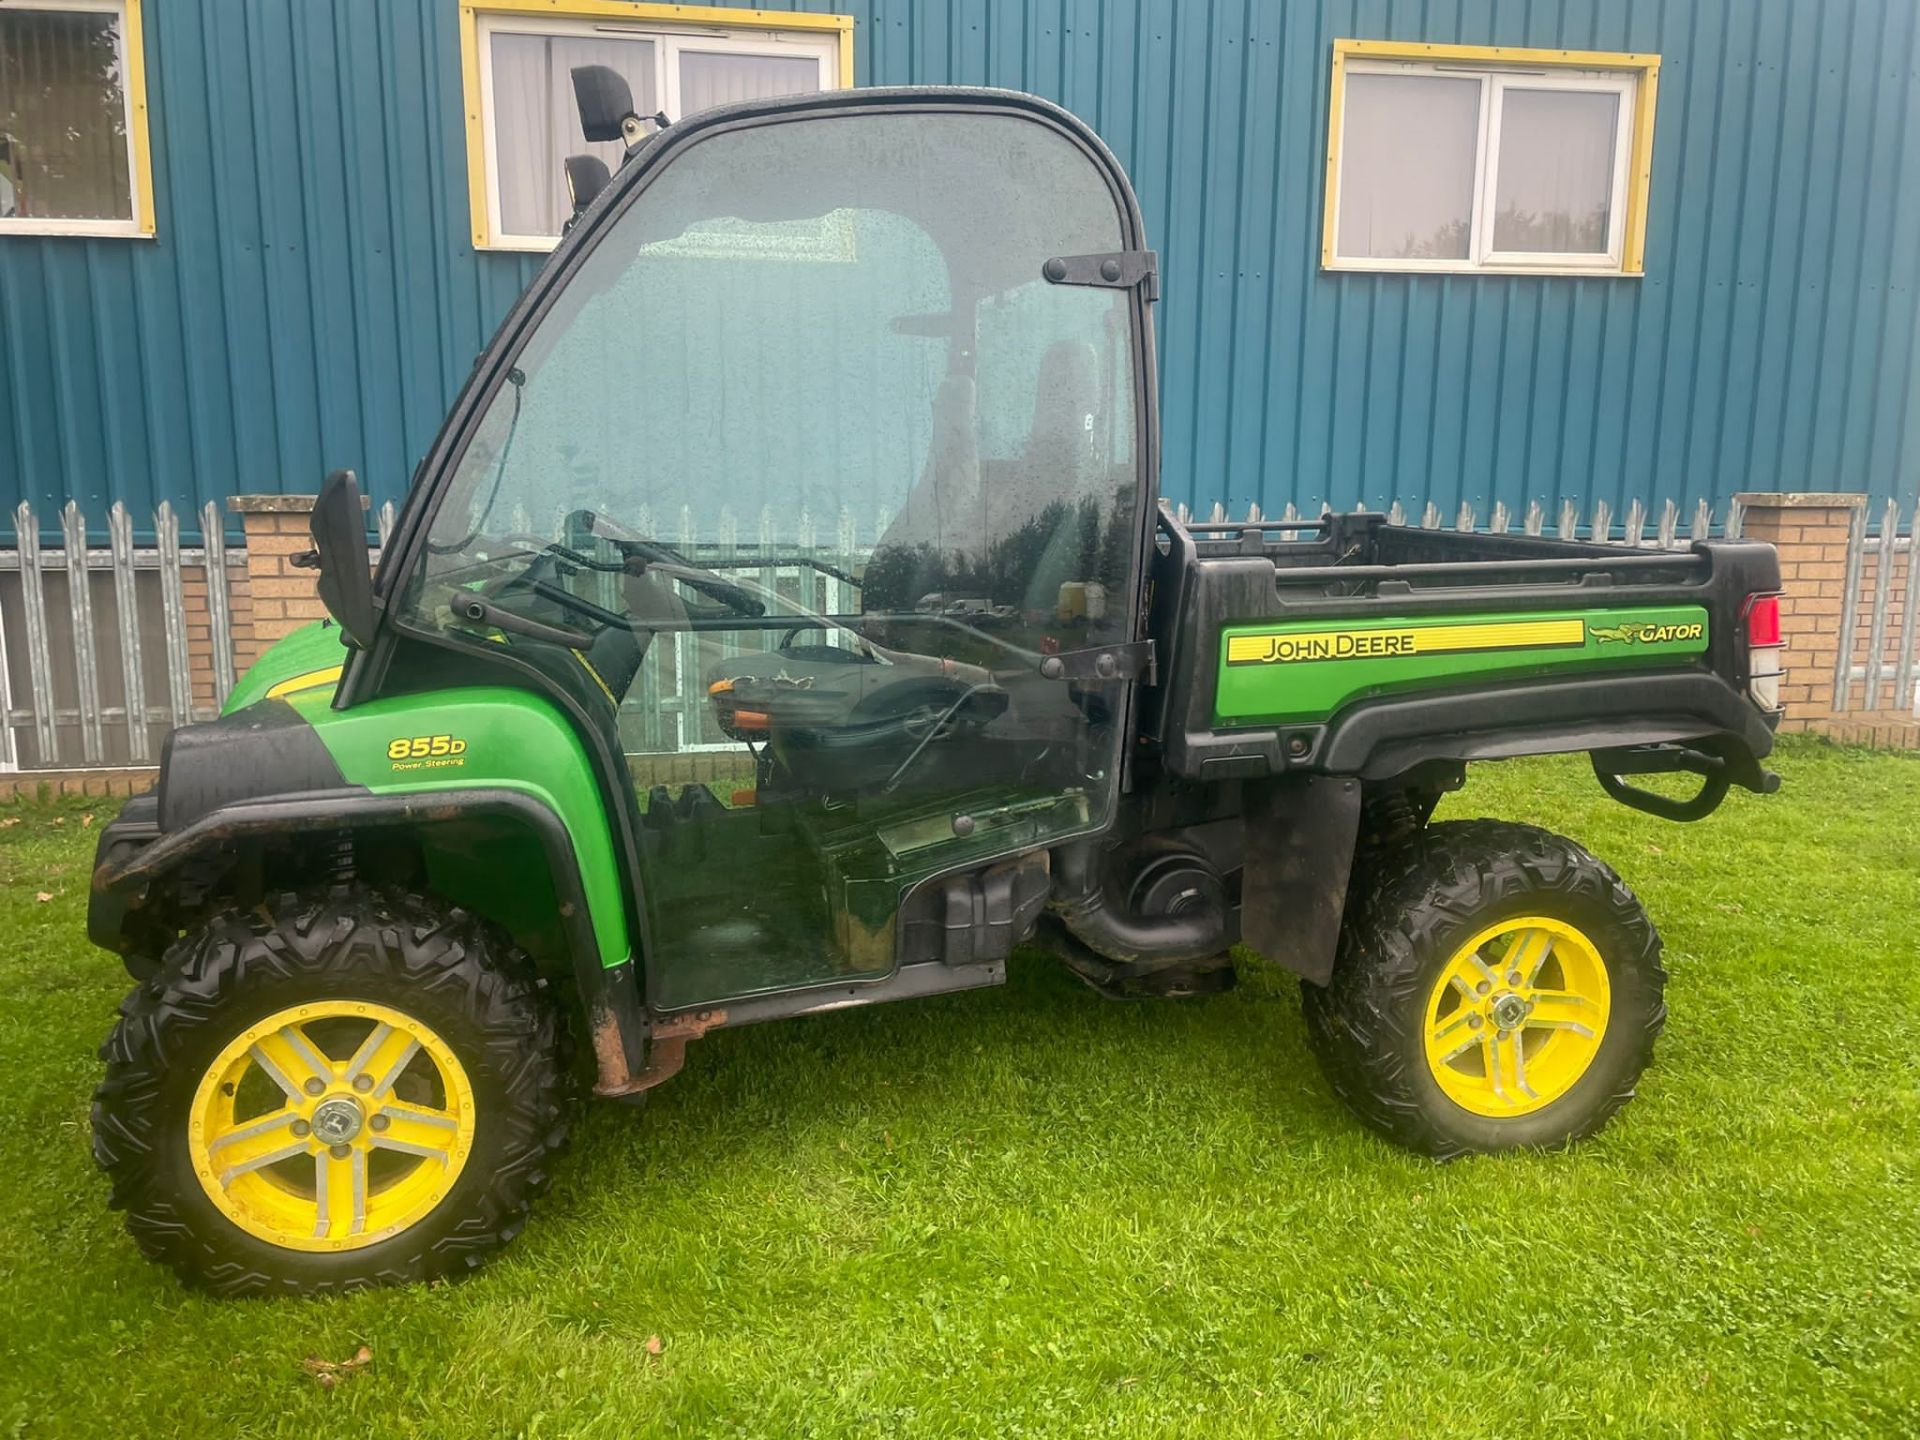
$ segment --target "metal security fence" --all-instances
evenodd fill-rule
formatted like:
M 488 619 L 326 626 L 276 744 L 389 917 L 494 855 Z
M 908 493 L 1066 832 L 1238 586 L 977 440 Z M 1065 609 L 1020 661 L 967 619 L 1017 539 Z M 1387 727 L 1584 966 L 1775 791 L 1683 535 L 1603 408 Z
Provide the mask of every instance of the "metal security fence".
M 17 548 L 0 553 L 0 770 L 138 766 L 154 763 L 165 734 L 176 725 L 212 716 L 235 682 L 231 595 L 236 575 L 244 575 L 244 558 L 225 546 L 219 508 L 210 502 L 200 512 L 202 544 L 182 546 L 180 516 L 164 501 L 153 515 L 154 546 L 135 546 L 133 515 L 120 503 L 111 507 L 101 547 L 78 506 L 70 502 L 60 511 L 61 548 L 42 547 L 40 521 L 26 503 L 15 508 Z
M 1903 515 L 1900 502 L 1889 500 L 1881 514 L 1876 533 L 1871 533 L 1865 507 L 1855 512 L 1847 546 L 1833 689 L 1833 710 L 1837 713 L 1878 712 L 1884 707 L 1920 715 L 1920 692 L 1916 688 L 1916 667 L 1920 660 L 1920 584 L 1915 575 L 1916 535 L 1920 533 L 1920 502 Z
M 642 506 L 631 521 L 638 533 L 657 536 L 697 565 L 748 581 L 807 611 L 829 616 L 858 613 L 861 593 L 859 578 L 891 516 L 882 511 L 866 526 L 846 511 L 823 522 L 807 512 L 783 517 L 770 508 L 744 518 L 725 508 L 705 522 L 688 507 L 664 518 Z M 746 751 L 722 732 L 712 707 L 707 703 L 702 678 L 716 660 L 778 646 L 781 636 L 775 632 L 675 631 L 669 644 L 655 643 L 619 712 L 623 748 L 631 757 Z M 598 602 L 613 610 L 621 607 L 618 576 L 601 575 Z M 851 645 L 851 637 L 830 628 L 816 635 L 819 643 Z M 682 599 L 698 604 L 700 594 L 682 586 Z M 525 514 L 513 517 L 517 528 L 529 530 Z
M 181 517 L 165 502 L 153 514 L 154 545 L 136 546 L 133 514 L 115 503 L 102 535 L 72 502 L 59 512 L 60 547 L 41 545 L 41 520 L 27 503 L 15 507 L 17 549 L 0 550 L 0 772 L 153 765 L 169 729 L 217 715 L 252 647 L 246 553 L 225 543 L 223 507 L 211 501 L 199 510 L 200 545 L 181 544 Z M 651 516 L 643 508 L 631 521 L 642 533 L 657 534 L 699 564 L 727 569 L 817 613 L 857 613 L 863 572 L 889 516 L 737 514 Z M 680 633 L 653 650 L 620 712 L 624 748 L 634 755 L 691 756 L 739 749 L 718 730 L 699 681 L 716 659 L 777 643 L 778 636 Z M 1567 501 L 1552 516 L 1540 502 L 1515 515 L 1499 504 L 1483 517 L 1467 504 L 1447 513 L 1431 502 L 1415 517 L 1396 504 L 1389 518 L 1430 528 L 1606 538 L 1637 546 L 1677 548 L 1716 532 L 1739 533 L 1738 510 L 1719 521 L 1703 501 L 1685 512 L 1672 501 L 1651 508 L 1635 500 L 1617 517 L 1605 501 L 1586 514 Z M 383 547 L 396 520 L 391 502 L 371 517 Z M 1902 610 L 1908 665 L 1900 685 L 1911 683 L 1912 598 Z M 528 515 L 516 514 L 510 524 L 524 533 L 551 528 Z M 1206 519 L 1238 518 L 1216 503 Z M 1245 512 L 1248 521 L 1267 519 L 1256 504 Z M 620 598 L 610 590 L 602 601 L 617 609 Z M 1303 518 L 1291 504 L 1279 519 Z
M 1609 502 L 1599 501 L 1589 515 L 1570 500 L 1561 502 L 1551 532 L 1562 539 L 1588 538 L 1640 547 L 1681 548 L 1715 533 L 1716 515 L 1706 500 L 1699 500 L 1683 520 L 1683 508 L 1668 499 L 1655 510 L 1635 499 L 1617 518 Z M 1398 500 L 1388 509 L 1389 522 L 1398 525 L 1414 524 L 1425 529 L 1449 528 L 1461 532 L 1512 533 L 1517 525 L 1521 533 L 1537 536 L 1547 533 L 1549 511 L 1537 500 L 1517 516 L 1503 503 L 1494 504 L 1483 525 L 1477 508 L 1465 501 L 1449 516 L 1434 502 L 1427 503 L 1416 520 Z M 1243 519 L 1249 524 L 1269 519 L 1284 521 L 1306 518 L 1291 502 L 1276 516 L 1268 516 L 1257 503 L 1249 506 Z M 1723 534 L 1730 537 L 1740 534 L 1741 512 L 1735 501 L 1719 526 Z M 1205 518 L 1207 523 L 1225 523 L 1242 517 L 1233 516 L 1217 501 Z M 1183 503 L 1172 508 L 1183 523 L 1199 518 L 1197 513 Z

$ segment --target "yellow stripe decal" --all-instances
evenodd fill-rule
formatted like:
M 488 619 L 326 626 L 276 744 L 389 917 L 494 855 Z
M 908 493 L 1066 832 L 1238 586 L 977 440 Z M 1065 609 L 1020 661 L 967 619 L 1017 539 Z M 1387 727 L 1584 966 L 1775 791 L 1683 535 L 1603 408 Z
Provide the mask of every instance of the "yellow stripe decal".
M 582 651 L 575 649 L 570 651 L 593 679 L 609 700 L 617 707 L 619 702 L 604 679 Z
M 308 672 L 282 681 L 272 686 L 266 693 L 266 698 L 280 698 L 293 693 L 336 683 L 342 675 L 343 666 L 337 665 L 326 669 Z
M 1571 619 L 1292 632 L 1242 634 L 1229 637 L 1227 663 L 1234 665 L 1379 658 L 1492 650 L 1579 647 L 1586 641 L 1584 621 Z

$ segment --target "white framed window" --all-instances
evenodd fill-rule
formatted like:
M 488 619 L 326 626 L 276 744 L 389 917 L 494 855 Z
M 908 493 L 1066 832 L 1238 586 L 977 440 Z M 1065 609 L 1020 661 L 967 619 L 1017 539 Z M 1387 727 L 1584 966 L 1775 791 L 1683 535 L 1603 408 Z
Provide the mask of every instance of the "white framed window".
M 148 138 L 141 0 L 0 0 L 0 234 L 151 237 L 155 231 Z
M 1620 275 L 1642 274 L 1658 56 L 1642 55 L 1337 40 L 1330 110 L 1323 267 L 1334 270 Z
M 631 87 L 637 114 L 663 113 L 671 120 L 729 101 L 842 88 L 851 84 L 851 17 L 590 0 L 462 0 L 462 36 L 468 91 L 469 168 L 475 248 L 538 251 L 552 249 L 570 212 L 562 162 L 569 155 L 594 154 L 617 170 L 623 151 L 618 143 L 588 144 L 580 129 L 569 72 L 576 65 L 601 64 L 617 70 Z

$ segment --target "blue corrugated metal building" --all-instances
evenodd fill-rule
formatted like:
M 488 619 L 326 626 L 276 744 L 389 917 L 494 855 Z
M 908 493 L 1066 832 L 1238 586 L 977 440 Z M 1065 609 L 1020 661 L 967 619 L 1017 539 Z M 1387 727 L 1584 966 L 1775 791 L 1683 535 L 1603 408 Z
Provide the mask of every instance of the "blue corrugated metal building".
M 791 8 L 851 16 L 851 31 L 821 27 L 854 84 L 964 83 L 1025 89 L 1059 100 L 1106 136 L 1134 178 L 1161 261 L 1165 494 L 1195 504 L 1335 506 L 1544 507 L 1710 502 L 1720 514 L 1735 491 L 1825 489 L 1911 496 L 1920 477 L 1920 8 L 1905 0 L 843 0 Z M 475 187 L 501 184 L 472 151 L 473 30 L 491 11 L 634 15 L 662 27 L 781 23 L 781 16 L 553 0 L 72 0 L 67 10 L 105 13 L 144 62 L 123 87 L 131 145 L 117 211 L 101 226 L 32 222 L 28 200 L 53 193 L 0 90 L 0 501 L 29 501 L 48 525 L 69 497 L 98 520 L 115 499 L 143 518 L 163 498 L 189 510 L 237 492 L 311 492 L 327 468 L 355 467 L 378 501 L 399 497 L 477 351 L 539 262 L 538 252 L 491 248 Z M 1658 65 L 1644 188 L 1628 177 L 1626 225 L 1644 224 L 1642 273 L 1539 273 L 1542 267 L 1332 266 L 1327 204 L 1337 47 L 1342 39 L 1600 52 Z M 0 86 L 39 83 L 5 47 L 23 0 L 0 0 Z M 55 25 L 61 0 L 25 0 L 31 25 Z M 1430 83 L 1472 63 L 1439 50 Z M 1347 166 L 1368 142 L 1350 121 Z M 667 83 L 690 104 L 691 69 Z

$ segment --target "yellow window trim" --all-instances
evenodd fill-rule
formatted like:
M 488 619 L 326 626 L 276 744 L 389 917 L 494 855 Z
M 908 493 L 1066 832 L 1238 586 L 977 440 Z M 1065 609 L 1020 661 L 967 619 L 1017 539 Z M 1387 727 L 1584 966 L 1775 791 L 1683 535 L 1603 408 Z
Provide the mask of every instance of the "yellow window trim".
M 1507 273 L 1579 275 L 1600 278 L 1614 275 L 1639 276 L 1644 273 L 1645 239 L 1660 55 L 1644 53 L 1344 39 L 1334 40 L 1323 208 L 1322 269 L 1387 273 L 1387 269 L 1362 260 L 1341 260 L 1336 254 L 1338 168 L 1347 60 L 1360 59 L 1616 71 L 1636 75 L 1633 133 L 1629 148 L 1629 169 L 1621 269 L 1617 271 L 1591 268 L 1510 267 L 1462 265 L 1458 270 L 1413 273 Z
M 838 87 L 851 90 L 854 84 L 853 41 L 855 21 L 853 16 L 679 4 L 633 3 L 629 0 L 460 0 L 459 19 L 472 239 L 475 250 L 504 249 L 492 233 L 487 192 L 478 32 L 480 16 L 514 15 L 566 19 L 605 19 L 751 31 L 810 31 L 837 34 Z
M 119 0 L 118 13 L 122 14 L 121 45 L 126 68 L 125 91 L 128 115 L 132 219 L 127 221 L 100 219 L 47 221 L 27 219 L 0 219 L 0 235 L 57 235 L 90 238 L 154 238 L 157 232 L 153 186 L 142 0 Z M 98 4 L 62 5 L 56 2 L 48 4 L 16 7 L 20 9 L 67 9 L 97 13 L 115 13 L 113 6 Z

